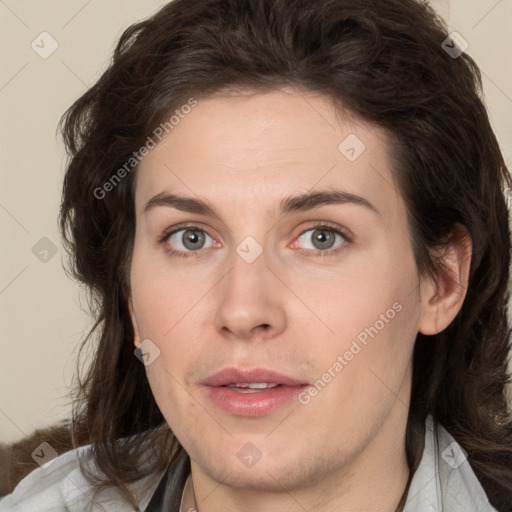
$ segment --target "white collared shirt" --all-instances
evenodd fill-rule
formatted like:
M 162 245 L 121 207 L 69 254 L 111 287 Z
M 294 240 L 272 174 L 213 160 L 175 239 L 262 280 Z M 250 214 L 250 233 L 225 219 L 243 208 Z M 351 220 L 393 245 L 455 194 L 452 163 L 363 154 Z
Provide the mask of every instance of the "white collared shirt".
M 420 464 L 412 479 L 405 506 L 403 512 L 498 512 L 489 503 L 483 489 L 470 466 L 463 449 L 441 425 L 434 430 L 432 416 L 426 420 L 425 447 Z M 122 496 L 116 488 L 111 488 L 99 494 L 95 503 L 91 503 L 92 487 L 81 473 L 78 463 L 78 454 L 87 457 L 88 445 L 60 455 L 47 466 L 36 469 L 24 478 L 10 495 L 0 498 L 0 512 L 98 512 L 103 510 L 110 512 L 133 512 L 133 508 Z M 145 510 L 165 473 L 154 474 L 128 486 L 136 498 L 140 512 Z M 193 491 L 192 480 L 189 474 L 182 494 L 179 512 L 191 512 L 197 509 Z

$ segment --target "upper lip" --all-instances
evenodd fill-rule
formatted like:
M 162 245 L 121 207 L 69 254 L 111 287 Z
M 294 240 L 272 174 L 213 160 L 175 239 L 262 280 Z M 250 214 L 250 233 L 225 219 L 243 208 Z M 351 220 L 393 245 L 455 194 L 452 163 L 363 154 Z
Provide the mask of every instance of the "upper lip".
M 280 373 L 274 370 L 261 368 L 249 369 L 244 369 L 233 367 L 228 367 L 217 372 L 211 375 L 204 380 L 201 384 L 208 386 L 223 386 L 232 384 L 253 383 L 269 383 L 290 386 L 298 386 L 305 385 L 308 383 Z

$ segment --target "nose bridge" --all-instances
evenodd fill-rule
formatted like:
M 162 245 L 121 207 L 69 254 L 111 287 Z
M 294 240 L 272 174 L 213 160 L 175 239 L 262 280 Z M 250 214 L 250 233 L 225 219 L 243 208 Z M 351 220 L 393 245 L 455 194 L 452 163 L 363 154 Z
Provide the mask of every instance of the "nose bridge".
M 230 332 L 236 338 L 249 338 L 257 331 L 264 331 L 268 337 L 282 330 L 285 324 L 285 317 L 283 305 L 279 303 L 279 294 L 275 294 L 276 280 L 272 273 L 267 266 L 270 262 L 267 253 L 259 243 L 252 237 L 247 237 L 234 248 L 230 258 L 230 269 L 226 276 L 219 292 L 215 315 L 215 324 L 217 329 L 225 333 Z

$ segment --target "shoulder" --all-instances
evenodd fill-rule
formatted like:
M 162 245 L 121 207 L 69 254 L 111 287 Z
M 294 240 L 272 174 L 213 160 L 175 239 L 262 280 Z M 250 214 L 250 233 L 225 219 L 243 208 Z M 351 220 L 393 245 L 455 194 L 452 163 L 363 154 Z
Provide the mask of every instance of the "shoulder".
M 80 500 L 81 495 L 89 493 L 88 485 L 79 468 L 79 455 L 87 458 L 90 446 L 88 446 L 68 451 L 54 459 L 46 465 L 42 466 L 28 474 L 24 479 L 20 481 L 12 493 L 0 499 L 0 511 L 24 512 L 26 510 L 63 510 L 64 506 Z
M 93 488 L 82 472 L 80 462 L 87 464 L 93 463 L 92 445 L 87 445 L 64 453 L 46 464 L 33 471 L 20 481 L 12 493 L 0 499 L 0 512 L 31 512 L 36 510 L 40 512 L 80 512 L 92 511 L 134 512 L 133 508 L 116 488 L 111 488 L 96 495 L 93 502 Z M 148 500 L 161 475 L 157 475 L 138 484 L 133 490 L 137 493 L 141 504 Z

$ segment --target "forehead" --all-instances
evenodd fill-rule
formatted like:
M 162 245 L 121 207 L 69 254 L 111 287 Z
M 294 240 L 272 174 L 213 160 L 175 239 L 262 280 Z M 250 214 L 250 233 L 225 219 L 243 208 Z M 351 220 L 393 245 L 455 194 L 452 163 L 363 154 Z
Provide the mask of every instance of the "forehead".
M 136 203 L 139 214 L 148 199 L 164 191 L 175 192 L 207 198 L 221 208 L 225 205 L 232 204 L 238 207 L 250 204 L 274 212 L 283 197 L 317 188 L 334 188 L 371 198 L 383 208 L 390 200 L 396 201 L 397 192 L 393 181 L 388 139 L 383 130 L 346 112 L 339 115 L 329 97 L 287 90 L 255 94 L 219 95 L 197 100 L 197 105 L 180 118 L 173 128 L 142 161 L 137 172 Z

